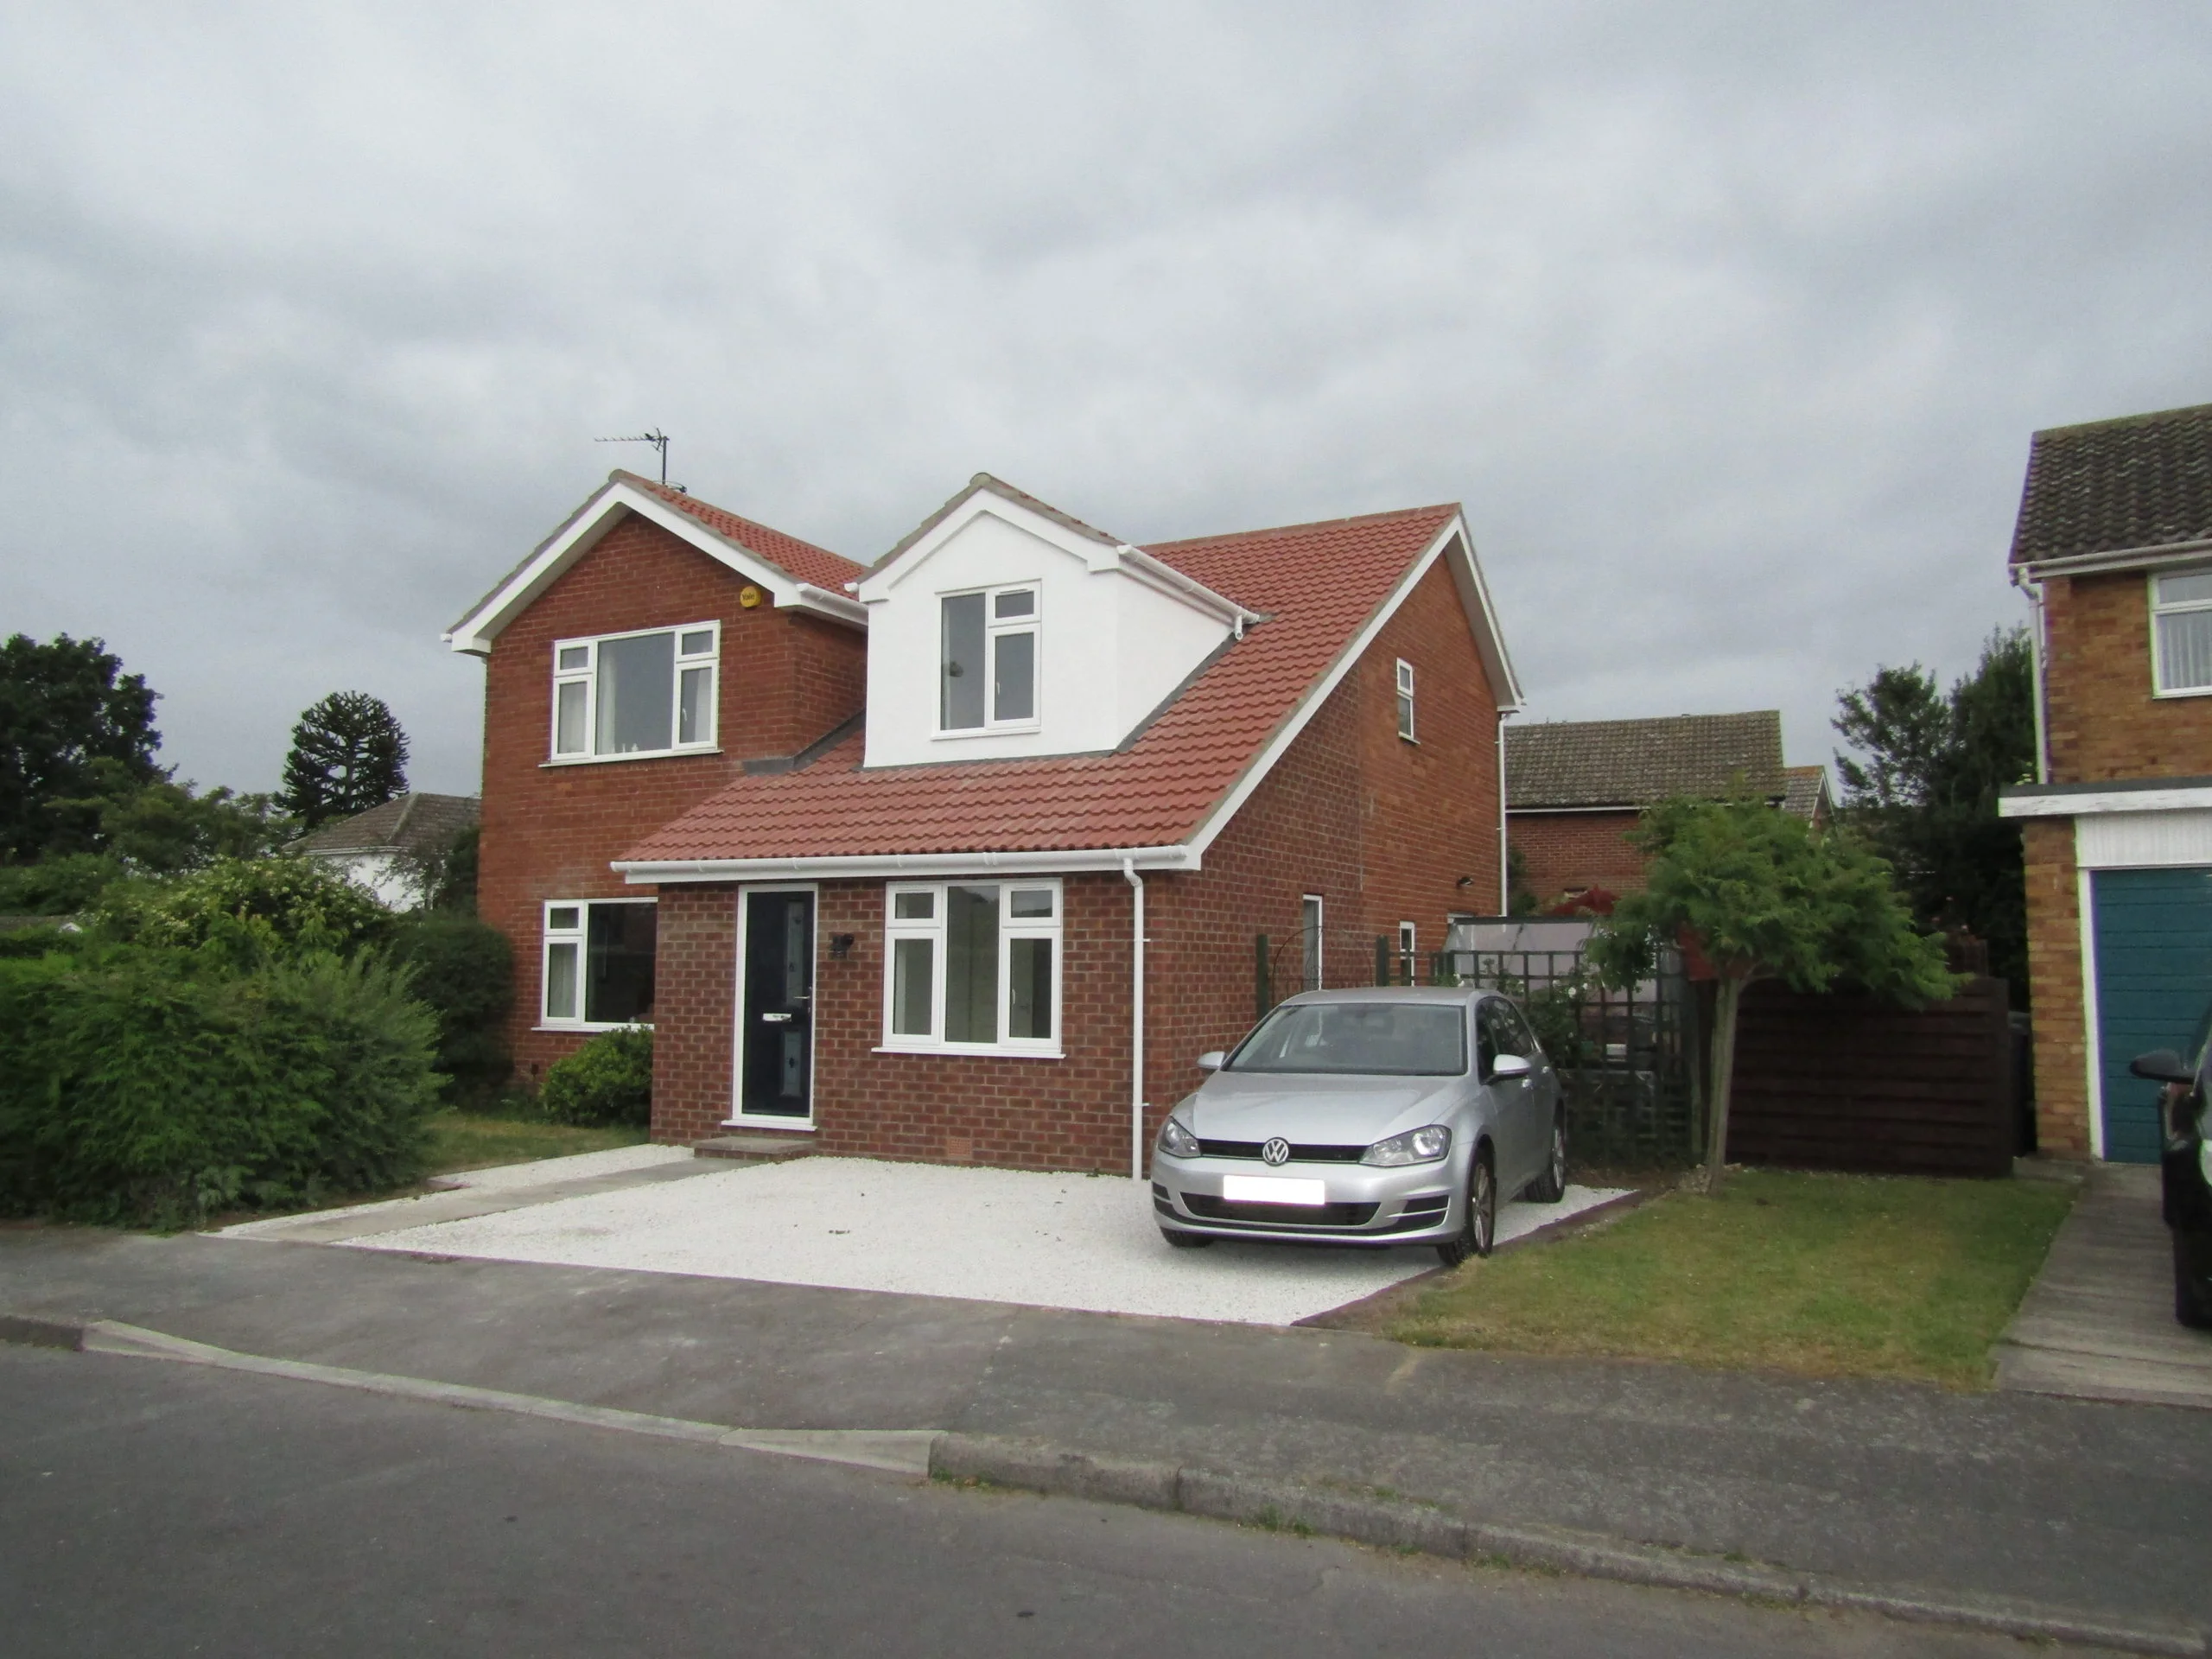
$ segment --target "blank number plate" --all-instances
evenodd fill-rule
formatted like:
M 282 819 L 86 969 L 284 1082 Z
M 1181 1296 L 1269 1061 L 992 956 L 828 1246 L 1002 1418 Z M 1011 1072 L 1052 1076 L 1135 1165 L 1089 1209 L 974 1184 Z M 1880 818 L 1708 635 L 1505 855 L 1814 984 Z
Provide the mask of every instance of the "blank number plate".
M 1223 1198 L 1230 1202 L 1316 1206 L 1327 1203 L 1325 1184 L 1323 1180 L 1230 1175 L 1224 1178 Z

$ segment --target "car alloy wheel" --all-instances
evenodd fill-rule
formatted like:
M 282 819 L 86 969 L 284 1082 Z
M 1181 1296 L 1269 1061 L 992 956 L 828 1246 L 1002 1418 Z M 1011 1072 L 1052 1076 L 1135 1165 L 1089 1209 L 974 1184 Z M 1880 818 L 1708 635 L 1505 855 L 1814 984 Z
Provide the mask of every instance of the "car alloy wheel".
M 1567 1178 L 1567 1125 L 1562 1112 L 1555 1116 L 1551 1140 L 1549 1160 L 1543 1173 L 1529 1185 L 1527 1196 L 1536 1202 L 1556 1203 L 1563 1198 Z
M 1478 1150 L 1470 1184 L 1465 1221 L 1459 1233 L 1436 1244 L 1437 1254 L 1446 1268 L 1457 1268 L 1471 1256 L 1488 1256 L 1494 1239 L 1496 1214 L 1496 1185 L 1488 1147 Z

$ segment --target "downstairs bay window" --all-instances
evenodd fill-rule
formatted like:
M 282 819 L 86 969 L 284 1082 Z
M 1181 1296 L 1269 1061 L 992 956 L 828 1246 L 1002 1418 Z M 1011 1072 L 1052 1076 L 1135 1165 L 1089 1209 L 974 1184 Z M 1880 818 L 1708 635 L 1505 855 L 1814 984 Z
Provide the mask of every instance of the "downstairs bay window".
M 657 910 L 653 900 L 549 901 L 543 907 L 541 1022 L 545 1027 L 593 1030 L 652 1022 Z
M 1060 1050 L 1058 1022 L 1063 893 L 1057 880 L 894 884 L 887 887 L 884 1048 L 912 1052 L 969 1052 L 1057 1055 Z

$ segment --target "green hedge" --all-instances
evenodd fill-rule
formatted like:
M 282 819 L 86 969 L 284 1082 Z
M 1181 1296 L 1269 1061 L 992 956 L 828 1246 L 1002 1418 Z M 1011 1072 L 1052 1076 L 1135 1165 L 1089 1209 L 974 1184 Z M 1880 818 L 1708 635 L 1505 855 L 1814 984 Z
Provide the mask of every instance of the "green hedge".
M 378 901 L 321 861 L 302 855 L 227 860 L 181 876 L 159 881 L 132 881 L 110 887 L 101 897 L 98 913 L 102 931 L 112 938 L 150 946 L 201 950 L 248 965 L 283 954 L 321 950 L 347 956 L 391 940 L 397 919 Z
M 512 950 L 505 935 L 472 915 L 451 912 L 423 912 L 400 918 L 390 950 L 392 958 L 412 971 L 412 995 L 435 1010 L 438 1020 L 437 1066 L 448 1077 L 447 1097 L 467 1107 L 482 1107 L 495 1099 L 512 1069 L 505 1029 L 514 996 Z
M 540 1115 L 548 1122 L 585 1126 L 649 1125 L 651 1112 L 653 1037 L 649 1027 L 627 1027 L 605 1032 L 548 1069 L 539 1099 Z
M 226 1209 L 311 1204 L 332 1195 L 384 1191 L 419 1179 L 427 1166 L 429 1116 L 438 1107 L 435 1015 L 409 995 L 406 972 L 367 955 L 349 963 L 321 952 L 272 958 L 244 973 L 217 968 L 204 953 L 140 946 L 0 961 L 0 1213 L 44 1213 L 71 1220 L 184 1227 Z

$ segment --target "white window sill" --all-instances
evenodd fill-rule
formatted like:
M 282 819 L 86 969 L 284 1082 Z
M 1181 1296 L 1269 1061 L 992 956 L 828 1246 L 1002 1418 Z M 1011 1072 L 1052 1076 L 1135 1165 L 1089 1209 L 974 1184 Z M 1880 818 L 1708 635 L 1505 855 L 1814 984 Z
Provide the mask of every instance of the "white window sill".
M 1013 735 L 1035 734 L 1042 730 L 1041 719 L 1025 721 L 988 725 L 982 727 L 936 731 L 931 734 L 931 741 L 950 741 Z
M 1412 746 L 1420 747 L 1420 741 L 1417 738 L 1400 731 L 1397 734 L 1400 741 Z
M 769 1116 L 747 1116 L 741 1114 L 722 1121 L 721 1127 L 728 1128 L 776 1128 L 787 1133 L 811 1135 L 816 1132 L 816 1125 L 810 1118 Z
M 2154 690 L 2153 700 L 2177 700 L 2199 697 L 2212 696 L 2212 685 L 2200 687 Z
M 871 1050 L 874 1053 L 960 1058 L 1011 1058 L 1058 1060 L 1064 1058 L 1064 1052 L 1057 1046 L 1050 1048 L 999 1046 L 938 1044 L 930 1045 L 902 1045 L 883 1044 Z
M 540 1022 L 532 1027 L 534 1032 L 581 1034 L 596 1034 L 612 1031 L 636 1029 L 650 1032 L 653 1029 L 652 1022 L 636 1021 L 606 1023 L 590 1023 L 580 1021 Z
M 658 751 L 645 751 L 608 755 L 557 756 L 541 764 L 541 769 L 719 754 L 723 752 L 718 745 L 696 745 Z

